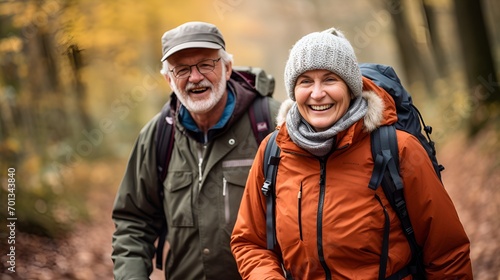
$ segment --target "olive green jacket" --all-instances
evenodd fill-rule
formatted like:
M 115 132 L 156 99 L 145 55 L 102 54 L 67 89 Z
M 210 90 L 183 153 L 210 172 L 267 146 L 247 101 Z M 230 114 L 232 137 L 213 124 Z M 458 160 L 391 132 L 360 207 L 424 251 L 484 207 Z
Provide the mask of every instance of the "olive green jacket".
M 112 256 L 115 279 L 147 279 L 153 270 L 152 261 L 155 251 L 154 245 L 164 214 L 168 225 L 167 240 L 170 246 L 166 261 L 165 275 L 170 280 L 183 279 L 241 279 L 229 247 L 230 237 L 237 215 L 248 173 L 258 147 L 251 126 L 248 111 L 250 105 L 258 94 L 244 84 L 229 80 L 229 87 L 235 95 L 236 103 L 233 114 L 226 126 L 204 144 L 196 141 L 180 123 L 176 120 L 175 141 L 166 179 L 163 183 L 165 197 L 163 201 L 158 196 L 158 178 L 156 162 L 156 127 L 159 115 L 155 116 L 141 131 L 131 154 L 125 174 L 118 191 L 114 205 L 112 216 L 116 229 L 113 235 L 113 249 Z M 268 97 L 273 120 L 277 114 L 280 103 Z

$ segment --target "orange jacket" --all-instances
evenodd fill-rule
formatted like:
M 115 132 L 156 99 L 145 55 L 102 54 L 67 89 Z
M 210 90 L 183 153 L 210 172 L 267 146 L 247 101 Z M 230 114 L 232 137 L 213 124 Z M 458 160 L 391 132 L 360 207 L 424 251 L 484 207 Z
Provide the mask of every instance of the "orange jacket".
M 368 187 L 373 167 L 369 131 L 382 124 L 394 123 L 397 119 L 394 102 L 386 92 L 364 78 L 364 96 L 368 101 L 369 107 L 367 116 L 337 136 L 336 150 L 323 161 L 295 145 L 290 139 L 285 124 L 282 125 L 276 140 L 282 152 L 276 182 L 276 231 L 285 270 L 292 272 L 293 279 L 326 279 L 326 270 L 332 275 L 331 279 L 377 279 L 383 238 L 384 218 L 383 208 L 374 196 L 379 196 L 390 217 L 389 253 L 386 276 L 391 275 L 402 268 L 410 261 L 411 253 L 407 240 L 401 229 L 400 222 L 385 196 L 381 187 L 374 191 Z M 408 210 L 415 232 L 417 242 L 422 246 L 428 279 L 472 279 L 469 241 L 451 200 L 435 173 L 426 153 L 416 138 L 404 132 L 397 131 L 400 164 Z M 266 201 L 261 189 L 264 179 L 262 165 L 267 138 L 260 147 L 250 172 L 231 240 L 231 248 L 243 279 L 284 279 L 278 255 L 266 248 Z M 320 187 L 321 173 L 324 174 L 324 188 Z M 322 165 L 326 172 L 320 171 Z

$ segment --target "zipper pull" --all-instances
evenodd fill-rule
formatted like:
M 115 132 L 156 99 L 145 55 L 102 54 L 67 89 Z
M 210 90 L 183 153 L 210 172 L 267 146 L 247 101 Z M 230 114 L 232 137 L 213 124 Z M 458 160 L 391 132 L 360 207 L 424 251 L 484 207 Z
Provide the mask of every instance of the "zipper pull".
M 226 181 L 225 177 L 223 177 L 223 191 L 222 195 L 225 196 L 226 196 L 227 186 L 227 179 Z

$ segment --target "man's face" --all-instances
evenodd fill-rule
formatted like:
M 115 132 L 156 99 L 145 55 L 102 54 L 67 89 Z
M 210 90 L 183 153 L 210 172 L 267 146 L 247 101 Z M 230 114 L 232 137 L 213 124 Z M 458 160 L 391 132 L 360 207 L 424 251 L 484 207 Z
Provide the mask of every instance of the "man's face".
M 191 113 L 200 114 L 210 112 L 226 94 L 226 84 L 231 72 L 231 66 L 226 67 L 222 60 L 216 61 L 219 57 L 218 50 L 202 48 L 192 48 L 179 51 L 170 56 L 167 60 L 169 65 L 169 70 L 179 67 L 190 66 L 190 74 L 182 78 L 176 78 L 174 74 L 170 71 L 166 76 L 171 87 L 180 101 Z M 209 67 L 212 62 L 214 66 L 213 70 L 205 73 L 200 73 L 199 68 L 204 72 L 203 65 L 198 63 L 206 61 Z M 194 66 L 198 64 L 198 67 Z

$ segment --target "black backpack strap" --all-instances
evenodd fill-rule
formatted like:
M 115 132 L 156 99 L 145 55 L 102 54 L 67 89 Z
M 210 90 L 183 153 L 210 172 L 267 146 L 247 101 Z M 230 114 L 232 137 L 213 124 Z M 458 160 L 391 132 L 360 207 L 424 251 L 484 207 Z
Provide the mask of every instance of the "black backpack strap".
M 156 250 L 156 268 L 162 270 L 163 266 L 163 254 L 164 246 L 166 241 L 166 237 L 168 232 L 168 227 L 166 223 L 167 222 L 164 222 L 160 231 L 160 233 Z
M 278 133 L 278 130 L 275 130 L 271 135 L 265 149 L 263 168 L 263 171 L 265 176 L 265 180 L 261 190 L 266 197 L 266 228 L 267 248 L 274 251 L 276 243 L 275 214 L 275 184 L 278 166 L 280 158 L 280 150 L 276 143 L 276 137 Z
M 174 122 L 175 118 L 171 114 L 170 102 L 167 102 L 163 107 L 160 114 L 160 117 L 157 124 L 157 137 L 156 141 L 157 147 L 156 151 L 157 153 L 157 165 L 159 180 L 162 186 L 164 180 L 165 180 L 171 155 L 171 151 L 173 150 L 174 142 Z M 161 192 L 164 190 L 161 188 Z
M 383 209 L 384 211 L 384 217 L 385 221 L 384 224 L 383 239 L 381 251 L 381 256 L 379 270 L 379 275 L 378 279 L 380 280 L 384 280 L 385 279 L 387 263 L 388 259 L 389 244 L 390 222 L 390 220 L 388 212 L 386 208 L 383 204 L 380 198 L 376 193 L 375 197 Z
M 420 142 L 423 143 L 427 143 L 427 145 L 422 145 L 427 152 L 430 158 L 436 173 L 440 180 L 442 180 L 441 176 L 441 172 L 445 170 L 444 166 L 437 161 L 436 154 L 435 142 L 431 139 L 430 134 L 432 134 L 432 127 L 425 124 L 423 117 L 417 107 L 412 104 L 411 105 L 411 106 L 418 116 L 421 124 L 426 135 L 424 138 L 423 134 L 416 135 Z
M 174 143 L 174 121 L 175 119 L 172 115 L 170 106 L 170 102 L 167 102 L 161 110 L 160 117 L 157 123 L 156 152 L 158 179 L 158 192 L 161 199 L 159 200 L 163 203 L 164 192 L 163 191 L 163 181 L 165 180 Z M 167 234 L 168 232 L 168 227 L 165 218 L 163 218 L 164 223 L 163 223 L 159 233 L 159 238 L 156 250 L 156 268 L 161 270 L 163 267 L 163 252 Z
M 425 273 L 422 261 L 422 251 L 416 241 L 413 229 L 407 209 L 403 191 L 403 183 L 399 171 L 399 156 L 396 132 L 395 126 L 382 126 L 371 133 L 371 138 L 372 154 L 374 161 L 374 169 L 370 182 L 369 187 L 375 190 L 380 185 L 382 186 L 384 193 L 400 220 L 403 231 L 409 243 L 412 253 L 412 259 L 407 269 L 414 277 L 414 279 L 424 279 Z M 384 252 L 381 257 L 381 265 L 387 262 L 388 252 Z M 403 270 L 397 273 L 404 274 Z M 384 239 L 389 238 L 385 234 Z M 388 242 L 384 240 L 383 243 Z M 386 269 L 381 267 L 384 271 Z
M 384 279 L 387 280 L 399 280 L 403 279 L 408 276 L 413 274 L 414 276 L 415 274 L 416 273 L 412 273 L 409 266 L 406 266 L 404 267 L 390 276 Z M 414 278 L 416 277 L 412 278 L 417 280 L 420 279 L 426 279 L 424 278 Z
M 252 130 L 259 146 L 261 142 L 268 134 L 273 127 L 273 122 L 271 118 L 271 113 L 270 113 L 268 97 L 264 97 L 258 96 L 251 105 L 251 109 L 248 111 L 251 123 Z
M 401 177 L 399 175 L 399 155 L 396 134 L 394 126 L 382 126 L 371 133 L 371 147 L 374 164 L 374 169 L 370 180 L 369 187 L 374 190 L 376 190 L 386 176 L 383 175 L 388 175 L 390 176 L 384 179 L 392 179 L 391 182 L 394 182 L 396 189 L 402 192 L 403 188 Z

